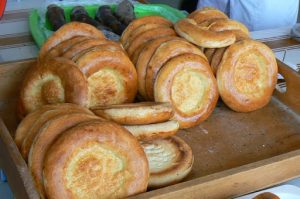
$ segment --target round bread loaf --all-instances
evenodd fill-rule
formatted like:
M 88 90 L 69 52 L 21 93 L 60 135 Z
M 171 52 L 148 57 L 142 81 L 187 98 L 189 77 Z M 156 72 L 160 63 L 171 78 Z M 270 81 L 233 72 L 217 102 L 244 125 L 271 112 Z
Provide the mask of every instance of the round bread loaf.
M 61 114 L 47 121 L 41 126 L 37 132 L 34 140 L 31 146 L 28 160 L 28 164 L 32 175 L 35 181 L 36 186 L 39 193 L 42 198 L 45 198 L 45 194 L 43 182 L 43 173 L 42 175 L 43 167 L 43 163 L 45 155 L 48 150 L 53 143 L 59 136 L 61 134 L 68 129 L 82 122 L 96 120 L 104 121 L 98 117 L 93 115 L 89 115 L 85 113 L 70 113 L 68 114 Z
M 222 12 L 221 11 L 211 7 L 204 7 L 204 8 L 196 10 L 190 14 L 189 13 L 188 18 L 195 20 L 196 23 L 199 24 L 200 24 L 206 21 L 209 21 L 217 19 L 228 19 L 227 15 Z
M 109 45 L 101 45 L 82 53 L 77 57 L 73 59 L 76 63 L 78 67 L 83 73 L 87 77 L 88 89 L 88 107 L 116 104 L 129 103 L 133 101 L 137 92 L 137 76 L 135 68 L 132 63 L 123 51 L 116 47 Z
M 175 29 L 177 33 L 178 34 L 192 43 L 193 43 L 199 46 L 207 48 L 219 48 L 228 46 L 234 43 L 236 39 L 235 34 L 230 31 L 219 31 L 221 32 L 213 31 L 211 30 L 206 27 L 198 26 L 196 21 L 192 20 L 194 19 L 185 18 L 178 21 L 174 26 Z
M 173 57 L 183 54 L 189 53 L 196 54 L 206 59 L 205 55 L 204 55 L 200 49 L 185 40 L 178 38 L 175 39 L 172 39 L 161 43 L 155 51 L 152 56 L 148 63 L 146 74 L 145 83 L 145 87 L 146 91 L 147 99 L 151 100 L 155 100 L 154 99 L 153 89 L 155 80 L 158 73 L 165 63 Z
M 51 35 L 48 39 L 43 45 L 39 53 L 39 57 L 44 57 L 50 49 L 51 49 L 60 43 L 76 36 L 85 36 L 100 39 L 105 39 L 105 37 L 102 32 L 93 26 L 85 23 L 75 22 L 71 22 L 64 25 Z
M 125 125 L 124 127 L 136 137 L 137 139 L 142 140 L 151 140 L 155 139 L 168 137 L 176 134 L 179 128 L 179 124 L 177 121 L 171 120 L 170 121 L 159 123 L 150 124 L 140 125 Z
M 238 112 L 247 112 L 256 110 L 266 105 L 270 100 L 277 81 L 277 76 L 278 70 L 275 56 L 271 49 L 260 42 L 252 40 L 244 40 L 234 44 L 227 48 L 217 71 L 217 79 L 219 92 L 226 105 Z
M 154 93 L 155 101 L 160 102 L 169 102 L 172 104 L 174 111 L 174 116 L 173 118 L 179 122 L 181 128 L 187 128 L 195 126 L 207 118 L 212 112 L 216 105 L 218 98 L 218 94 L 216 80 L 206 60 L 201 56 L 193 54 L 183 54 L 169 60 L 160 71 L 157 76 L 154 87 Z
M 86 106 L 88 101 L 88 87 L 86 78 L 76 65 L 71 61 L 64 58 L 58 57 L 59 58 L 48 59 L 43 62 L 43 67 L 32 67 L 28 72 L 23 80 L 23 84 L 21 88 L 20 97 L 20 105 L 24 111 L 25 115 L 39 108 L 44 105 L 49 104 L 54 104 L 67 102 L 77 104 L 82 106 Z
M 64 132 L 55 142 L 48 151 L 45 158 L 43 174 L 46 193 L 49 199 L 102 198 L 123 198 L 146 191 L 149 177 L 149 172 L 147 159 L 143 149 L 135 137 L 122 127 L 112 122 L 99 122 L 93 121 L 82 123 Z
M 124 46 L 133 31 L 137 29 L 139 27 L 146 24 L 158 24 L 167 26 L 171 27 L 173 25 L 171 21 L 168 20 L 163 17 L 159 16 L 147 16 L 143 17 L 136 19 L 129 24 L 122 34 L 121 39 L 120 37 L 120 41 Z
M 172 117 L 173 113 L 172 106 L 168 103 L 146 102 L 142 102 L 140 103 L 124 104 L 107 106 L 93 107 L 92 111 L 97 115 L 116 122 L 120 124 L 134 125 L 147 124 L 163 122 L 168 120 Z
M 192 168 L 194 159 L 191 148 L 185 141 L 180 138 L 176 136 L 172 136 L 167 138 L 141 142 L 149 162 L 150 178 L 148 188 L 159 188 L 170 185 L 174 184 L 180 181 L 189 174 Z

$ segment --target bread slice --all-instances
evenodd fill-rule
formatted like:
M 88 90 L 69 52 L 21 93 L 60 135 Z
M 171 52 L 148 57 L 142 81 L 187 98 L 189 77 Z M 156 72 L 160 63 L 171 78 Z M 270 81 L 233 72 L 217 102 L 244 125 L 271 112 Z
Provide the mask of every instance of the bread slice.
M 173 113 L 172 106 L 168 103 L 145 102 L 139 103 L 123 104 L 117 105 L 103 106 L 93 107 L 92 110 L 96 115 L 103 117 L 107 119 L 112 120 L 120 124 L 134 125 L 147 124 L 162 122 L 167 121 L 172 117 Z
M 189 174 L 192 168 L 194 159 L 191 148 L 185 141 L 180 138 L 176 136 L 173 136 L 168 138 L 162 139 L 158 139 L 150 141 L 144 142 L 146 141 L 141 142 L 149 162 L 150 177 L 149 182 L 148 188 L 158 188 L 174 184 L 180 181 Z
M 146 191 L 149 177 L 148 161 L 142 147 L 136 139 L 125 129 L 113 122 L 106 122 L 93 121 L 82 123 L 64 132 L 55 142 L 48 151 L 45 158 L 43 173 L 45 189 L 49 199 L 60 198 L 124 198 Z
M 177 121 L 170 120 L 170 121 L 160 123 L 144 125 L 125 125 L 124 127 L 136 137 L 137 139 L 142 140 L 148 140 L 160 138 L 168 137 L 176 134 L 179 128 L 179 125 Z

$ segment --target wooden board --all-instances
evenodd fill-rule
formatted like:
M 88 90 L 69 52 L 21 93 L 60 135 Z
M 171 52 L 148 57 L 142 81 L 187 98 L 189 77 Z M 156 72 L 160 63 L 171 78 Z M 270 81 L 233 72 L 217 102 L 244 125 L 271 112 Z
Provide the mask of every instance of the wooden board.
M 300 98 L 300 75 L 279 61 L 279 71 L 285 78 L 287 82 L 287 92 L 283 94 L 276 91 L 270 103 L 262 109 L 249 113 L 237 113 L 229 110 L 221 101 L 208 120 L 196 127 L 180 131 L 179 136 L 189 143 L 193 150 L 195 157 L 195 162 L 191 173 L 182 183 L 141 194 L 132 198 L 226 198 L 236 196 L 250 192 L 300 176 Z M 27 68 L 36 62 L 32 60 L 10 63 L 0 65 L 0 115 L 5 123 L 0 123 L 0 165 L 8 175 L 8 179 L 16 198 L 38 198 L 32 179 L 27 167 L 14 143 L 12 138 L 18 122 L 15 112 L 20 85 Z

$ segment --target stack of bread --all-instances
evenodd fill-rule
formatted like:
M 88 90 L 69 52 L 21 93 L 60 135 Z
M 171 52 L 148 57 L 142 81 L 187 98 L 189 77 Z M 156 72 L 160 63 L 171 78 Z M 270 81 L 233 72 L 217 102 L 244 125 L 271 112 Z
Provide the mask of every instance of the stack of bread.
M 134 20 L 125 30 L 121 37 L 121 43 L 127 51 L 133 62 L 136 66 L 138 77 L 138 88 L 139 94 L 145 101 L 168 102 L 172 104 L 174 112 L 173 119 L 178 121 L 181 128 L 188 128 L 196 125 L 207 118 L 212 112 L 216 104 L 218 98 L 217 85 L 216 80 L 212 72 L 205 56 L 200 49 L 184 39 L 177 36 L 174 32 L 172 22 L 158 16 L 149 16 Z
M 142 102 L 138 103 L 105 106 L 93 107 L 92 110 L 95 114 L 106 119 L 111 120 L 122 125 L 139 140 L 146 154 L 149 164 L 150 179 L 149 179 L 148 188 L 157 188 L 173 184 L 180 181 L 190 173 L 193 163 L 193 155 L 190 146 L 183 140 L 175 135 L 180 127 L 176 120 L 170 120 L 173 115 L 173 109 L 170 103 Z
M 36 186 L 41 198 L 55 199 L 60 198 L 122 198 L 146 191 L 149 178 L 149 170 L 147 158 L 142 147 L 136 138 L 125 129 L 115 123 L 106 120 L 93 114 L 90 110 L 74 104 L 61 103 L 61 104 L 43 106 L 27 115 L 18 126 L 15 136 L 15 141 L 28 165 L 34 179 Z
M 270 100 L 277 81 L 277 66 L 276 59 L 271 49 L 262 43 L 250 39 L 248 29 L 242 24 L 236 21 L 229 19 L 224 13 L 214 8 L 208 7 L 192 12 L 187 18 L 178 21 L 174 26 L 177 33 L 187 40 L 203 49 L 211 66 L 212 71 L 216 75 L 219 94 L 226 105 L 237 112 L 247 112 L 256 110 L 266 105 Z
M 20 106 L 19 108 L 22 114 L 25 115 L 37 109 L 43 105 L 67 102 L 68 103 L 74 103 L 88 108 L 93 106 L 113 104 L 129 103 L 134 100 L 137 90 L 137 75 L 134 66 L 120 44 L 106 39 L 101 32 L 92 26 L 87 24 L 76 22 L 72 22 L 63 26 L 50 37 L 41 48 L 38 59 L 37 64 L 30 69 L 26 75 L 21 89 Z

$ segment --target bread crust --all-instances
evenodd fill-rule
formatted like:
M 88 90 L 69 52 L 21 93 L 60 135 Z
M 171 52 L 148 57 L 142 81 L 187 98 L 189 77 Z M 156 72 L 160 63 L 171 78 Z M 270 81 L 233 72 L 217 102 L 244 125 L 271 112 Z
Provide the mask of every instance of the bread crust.
M 146 94 L 145 81 L 147 69 L 148 64 L 151 58 L 155 51 L 161 44 L 161 43 L 174 39 L 180 39 L 180 38 L 173 36 L 169 36 L 167 37 L 163 37 L 155 39 L 152 40 L 146 43 L 144 47 L 141 51 L 138 58 L 136 63 L 136 67 L 138 78 L 138 89 L 139 93 L 145 100 L 148 99 Z
M 137 125 L 124 125 L 125 128 L 130 132 L 139 140 L 143 140 L 143 141 L 156 139 L 169 137 L 175 135 L 177 132 L 179 128 L 179 124 L 178 122 L 174 120 L 164 122 L 151 124 Z
M 187 176 L 190 172 L 192 168 L 194 159 L 191 147 L 182 139 L 176 136 L 172 136 L 167 138 L 141 142 L 144 149 L 149 162 L 150 176 L 149 183 L 148 187 L 151 189 L 155 188 L 159 188 L 177 183 Z
M 125 104 L 95 107 L 91 110 L 97 115 L 106 118 L 106 119 L 114 121 L 120 124 L 133 125 L 150 124 L 155 123 L 164 122 L 170 119 L 173 114 L 173 110 L 171 104 L 167 103 L 145 102 L 139 103 Z
M 133 54 L 136 49 L 138 49 L 138 47 L 151 40 L 154 39 L 167 36 L 174 36 L 176 35 L 175 31 L 171 28 L 167 27 L 161 27 L 149 30 L 148 30 L 138 35 L 131 43 L 126 50 L 130 58 Z
M 84 41 L 86 41 L 91 37 L 81 36 L 76 36 L 74 37 L 73 37 L 64 41 L 63 41 L 52 48 L 45 54 L 45 57 L 39 57 L 39 60 L 42 60 L 46 58 L 59 57 L 70 48 L 78 43 L 80 43 Z
M 135 30 L 139 27 L 146 24 L 158 24 L 165 25 L 170 27 L 174 24 L 172 22 L 168 20 L 163 17 L 159 16 L 146 16 L 134 20 L 134 21 L 129 24 L 122 34 L 121 39 L 120 37 L 120 42 L 124 45 L 130 36 L 133 31 Z
M 137 92 L 137 76 L 135 68 L 132 63 L 123 51 L 118 48 L 115 48 L 109 45 L 102 45 L 89 50 L 78 57 L 75 61 L 78 67 L 87 78 L 89 94 L 88 107 L 92 107 L 96 106 L 116 104 L 129 103 L 133 101 Z
M 236 39 L 235 35 L 231 32 L 229 31 L 225 31 L 217 32 L 207 29 L 209 28 L 198 26 L 197 23 L 192 19 L 186 18 L 178 21 L 174 26 L 176 33 L 183 37 L 192 43 L 193 43 L 201 47 L 210 48 L 219 48 L 228 46 L 234 43 Z
M 26 75 L 23 81 L 20 94 L 20 105 L 24 108 L 25 114 L 27 114 L 37 109 L 43 105 L 48 104 L 64 103 L 64 102 L 77 104 L 83 106 L 87 106 L 88 93 L 88 89 L 86 77 L 84 75 L 74 63 L 64 58 L 58 57 L 59 58 L 48 59 L 41 63 L 44 66 L 33 66 L 30 70 Z
M 195 20 L 197 24 L 200 24 L 206 21 L 209 21 L 215 19 L 228 19 L 228 16 L 222 12 L 216 9 L 201 9 L 197 10 L 188 15 L 188 18 Z
M 161 24 L 157 23 L 155 24 L 151 23 L 149 24 L 145 24 L 140 26 L 131 32 L 131 33 L 124 45 L 124 48 L 127 49 L 135 38 L 140 34 L 146 31 L 151 31 L 151 29 L 153 29 L 161 27 L 170 27 L 170 28 L 174 25 L 170 24 Z
M 206 57 L 199 48 L 198 48 L 192 44 L 183 39 L 176 39 L 178 38 L 170 40 L 160 43 L 162 44 L 156 49 L 148 63 L 146 74 L 145 85 L 147 99 L 152 100 L 154 100 L 153 88 L 156 77 L 159 71 L 168 60 L 179 55 L 189 53 L 196 54 L 206 59 Z
M 45 123 L 55 117 L 61 115 L 67 115 L 73 113 L 83 113 L 87 114 L 94 115 L 91 111 L 82 107 L 78 106 L 74 106 L 74 107 L 66 105 L 67 106 L 61 106 L 60 109 L 55 109 L 46 111 L 39 116 L 36 121 L 33 122 L 31 126 L 28 130 L 25 137 L 24 138 L 21 147 L 21 153 L 25 161 L 29 160 L 28 159 L 29 152 L 33 142 L 38 132 Z
M 62 104 L 49 105 L 45 105 L 38 109 L 30 113 L 25 117 L 23 118 L 17 128 L 14 136 L 14 140 L 18 148 L 20 149 L 23 141 L 32 125 L 40 116 L 43 113 L 50 110 L 59 109 L 62 107 L 66 107 L 66 106 L 70 108 L 76 107 L 79 105 L 67 103 L 60 103 Z M 92 112 L 89 113 L 92 114 Z
M 112 122 L 84 122 L 68 130 L 58 138 L 48 151 L 45 157 L 43 175 L 44 173 L 44 184 L 48 199 L 54 199 L 63 198 L 67 199 L 72 198 L 121 198 L 137 194 L 146 191 L 149 175 L 149 170 L 146 156 L 138 141 L 124 128 Z
M 212 112 L 216 105 L 218 98 L 218 94 L 216 80 L 206 60 L 199 55 L 191 54 L 183 54 L 169 60 L 160 71 L 157 76 L 154 87 L 154 93 L 155 101 L 162 102 L 169 102 L 172 104 L 174 111 L 174 115 L 173 119 L 177 120 L 180 124 L 180 128 L 189 128 L 194 126 L 205 120 Z
M 66 24 L 53 33 L 43 45 L 39 53 L 39 57 L 44 57 L 48 51 L 60 43 L 66 40 L 76 36 L 84 36 L 101 39 L 105 39 L 105 37 L 102 32 L 93 26 L 85 23 L 75 22 L 71 22 Z
M 90 39 L 76 44 L 67 50 L 62 56 L 69 59 L 74 59 L 74 57 L 75 57 L 82 52 L 87 50 L 88 49 L 101 45 L 107 44 L 107 45 L 109 44 L 114 46 L 119 45 L 120 47 L 120 49 L 122 49 L 121 45 L 118 43 L 110 40 L 102 39 Z
M 211 64 L 211 68 L 215 76 L 218 69 L 220 63 L 222 59 L 224 54 L 227 47 L 223 47 L 225 48 L 220 48 L 216 49 L 213 55 L 212 56 Z
M 225 102 L 228 107 L 238 112 L 247 112 L 256 110 L 266 105 L 270 100 L 277 81 L 277 77 L 278 69 L 275 57 L 271 49 L 270 49 L 265 45 L 257 41 L 251 40 L 244 40 L 234 44 L 227 48 L 218 69 L 217 74 L 218 89 L 223 101 Z
M 29 167 L 39 193 L 42 198 L 45 198 L 45 193 L 43 181 L 43 173 L 42 175 L 43 167 L 43 163 L 45 155 L 48 150 L 53 143 L 63 132 L 72 127 L 83 122 L 88 121 L 92 121 L 97 120 L 104 121 L 104 120 L 94 115 L 83 113 L 78 113 L 74 112 L 76 113 L 61 114 L 45 122 L 40 128 L 37 132 L 33 142 L 31 146 L 29 154 L 28 163 Z

